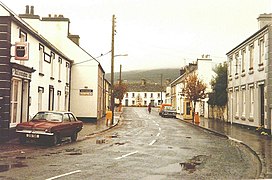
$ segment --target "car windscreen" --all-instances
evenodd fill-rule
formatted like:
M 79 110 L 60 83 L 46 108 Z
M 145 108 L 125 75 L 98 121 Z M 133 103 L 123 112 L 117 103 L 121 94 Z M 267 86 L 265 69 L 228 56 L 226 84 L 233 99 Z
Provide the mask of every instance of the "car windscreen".
M 63 118 L 62 114 L 58 113 L 46 112 L 41 112 L 37 113 L 31 121 L 38 121 L 36 120 L 43 121 L 59 122 L 61 122 Z

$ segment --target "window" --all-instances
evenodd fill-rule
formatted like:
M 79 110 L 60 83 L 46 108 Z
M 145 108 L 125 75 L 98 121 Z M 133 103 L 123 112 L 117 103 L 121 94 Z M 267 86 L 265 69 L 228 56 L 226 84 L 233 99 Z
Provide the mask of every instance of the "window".
M 239 74 L 238 73 L 239 65 L 239 57 L 238 53 L 236 54 L 235 55 L 235 75 Z
M 38 111 L 41 111 L 42 109 L 43 102 L 43 98 L 44 88 L 42 87 L 38 87 Z
M 236 104 L 235 102 L 236 108 L 235 109 L 236 111 L 235 116 L 238 117 L 239 117 L 239 89 L 236 89 L 235 94 L 235 98 Z
M 27 42 L 27 33 L 26 33 L 20 29 L 19 34 L 20 42 Z M 24 62 L 24 60 L 20 60 L 20 64 L 23 65 L 24 65 L 25 60 Z
M 128 93 L 126 93 L 126 98 L 128 98 Z
M 159 94 L 158 92 L 157 97 L 160 98 L 160 93 Z
M 250 100 L 249 98 L 250 105 L 249 107 L 250 113 L 250 117 L 252 118 L 254 114 L 254 87 L 252 84 L 249 88 L 250 96 L 249 95 Z
M 70 65 L 67 61 L 66 64 L 66 83 L 69 84 L 69 75 L 70 69 Z
M 39 47 L 39 74 L 42 75 L 43 75 L 43 63 L 44 53 L 43 55 L 44 50 L 44 46 L 40 44 Z
M 68 110 L 69 102 L 69 89 L 66 85 L 65 90 L 65 100 L 64 104 L 65 104 L 64 110 L 68 111 L 66 110 Z
M 242 87 L 242 103 L 241 101 L 242 109 L 242 116 L 245 117 L 246 105 L 246 91 L 245 87 Z
M 70 120 L 72 121 L 76 121 L 76 118 L 71 114 L 69 114 Z
M 50 85 L 49 88 L 49 102 L 48 105 L 49 103 L 48 110 L 54 110 L 54 87 Z
M 61 70 L 62 62 L 62 58 L 59 57 L 58 62 L 58 81 L 61 82 L 61 72 L 62 68 Z
M 61 109 L 61 91 L 57 91 L 57 110 L 60 111 Z
M 232 61 L 233 61 L 231 57 L 229 60 L 229 76 L 232 76 Z
M 55 53 L 51 52 L 51 78 L 53 81 L 54 77 L 54 69 L 55 57 Z
M 153 94 L 152 92 L 150 97 L 153 98 Z
M 265 57 L 264 50 L 264 39 L 262 39 L 264 38 L 260 39 L 259 44 L 259 65 L 263 65 Z
M 63 117 L 63 121 L 66 122 L 70 122 L 70 119 L 68 114 L 66 112 Z
M 253 70 L 254 56 L 254 48 L 253 44 L 249 46 L 250 58 L 250 65 L 249 70 Z
M 133 99 L 132 101 L 132 105 L 135 105 L 135 101 Z
M 136 97 L 135 96 L 135 93 L 132 93 L 132 98 Z
M 147 93 L 144 93 L 144 98 L 147 98 Z
M 241 53 L 242 55 L 242 66 L 241 69 L 242 67 L 242 72 L 246 71 L 245 70 L 245 49 L 243 49 Z

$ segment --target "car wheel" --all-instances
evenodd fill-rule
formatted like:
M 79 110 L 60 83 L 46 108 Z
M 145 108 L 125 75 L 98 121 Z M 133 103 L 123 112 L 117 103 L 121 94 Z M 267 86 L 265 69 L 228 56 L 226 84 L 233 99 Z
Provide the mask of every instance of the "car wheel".
M 76 141 L 78 136 L 78 132 L 74 132 L 72 136 L 71 137 L 71 141 L 74 142 Z
M 26 138 L 24 134 L 19 136 L 19 140 L 20 144 L 25 144 L 27 139 Z
M 52 137 L 51 142 L 52 147 L 53 146 L 57 145 L 60 141 L 59 136 L 56 134 L 55 133 Z

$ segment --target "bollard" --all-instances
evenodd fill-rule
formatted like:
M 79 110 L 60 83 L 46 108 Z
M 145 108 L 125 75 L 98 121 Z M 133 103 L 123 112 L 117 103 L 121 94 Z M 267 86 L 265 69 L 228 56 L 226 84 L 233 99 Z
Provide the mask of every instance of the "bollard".
M 111 126 L 112 122 L 112 111 L 107 111 L 106 114 L 106 124 L 108 127 L 109 122 Z
M 194 123 L 199 124 L 200 122 L 199 116 L 198 112 L 195 112 L 194 119 Z

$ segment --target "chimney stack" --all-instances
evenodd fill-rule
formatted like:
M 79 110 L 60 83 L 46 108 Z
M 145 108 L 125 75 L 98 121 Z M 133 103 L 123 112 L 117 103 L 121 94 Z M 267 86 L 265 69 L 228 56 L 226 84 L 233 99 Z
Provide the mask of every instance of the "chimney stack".
M 260 15 L 257 19 L 259 23 L 259 29 L 261 29 L 265 26 L 271 24 L 272 24 L 272 13 L 268 14 L 264 13 L 266 14 L 260 14 Z

